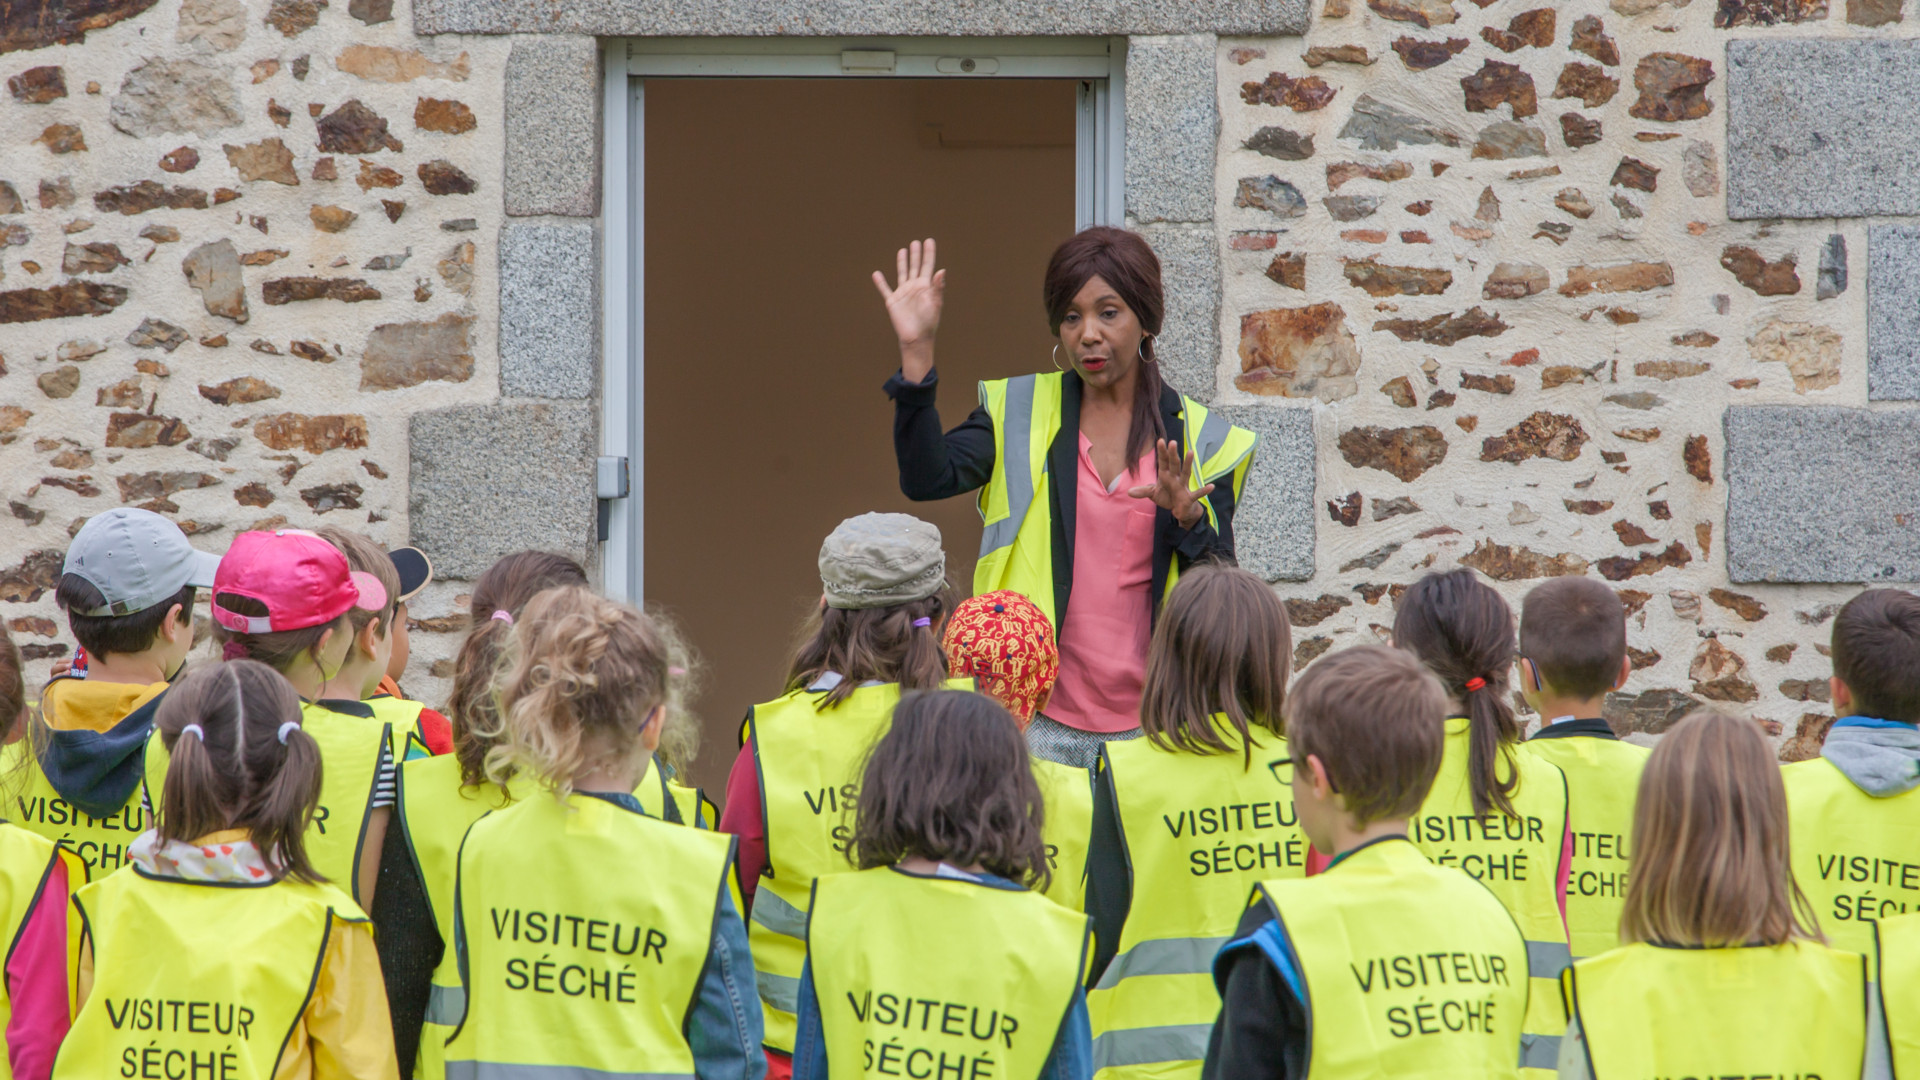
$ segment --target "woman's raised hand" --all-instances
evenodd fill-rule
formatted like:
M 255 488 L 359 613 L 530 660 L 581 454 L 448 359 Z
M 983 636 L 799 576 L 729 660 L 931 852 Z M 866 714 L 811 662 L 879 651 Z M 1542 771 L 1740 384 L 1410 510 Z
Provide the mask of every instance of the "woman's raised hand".
M 936 242 L 930 238 L 924 241 L 915 241 L 897 252 L 897 272 L 895 285 L 890 289 L 883 271 L 875 271 L 871 277 L 882 297 L 900 345 L 903 377 L 909 382 L 923 382 L 933 365 L 933 344 L 942 311 L 946 271 L 935 269 Z
M 1189 450 L 1183 457 L 1177 444 L 1172 440 L 1158 439 L 1155 447 L 1156 483 L 1129 488 L 1129 495 L 1134 498 L 1146 498 L 1170 511 L 1182 528 L 1191 528 L 1205 512 L 1201 502 L 1215 487 L 1209 483 L 1196 490 L 1188 490 L 1187 478 L 1193 468 L 1194 454 Z

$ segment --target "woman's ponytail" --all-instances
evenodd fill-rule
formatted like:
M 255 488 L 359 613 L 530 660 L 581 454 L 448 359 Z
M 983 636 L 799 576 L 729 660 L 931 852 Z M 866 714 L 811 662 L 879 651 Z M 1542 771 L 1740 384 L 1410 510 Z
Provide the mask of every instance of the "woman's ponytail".
M 1499 593 L 1479 579 L 1471 569 L 1428 574 L 1410 587 L 1399 603 L 1393 629 L 1393 644 L 1416 655 L 1441 681 L 1469 719 L 1469 780 L 1474 813 L 1480 817 L 1494 811 L 1515 817 L 1512 798 L 1520 783 L 1512 748 L 1522 732 L 1508 697 L 1508 677 L 1515 651 L 1515 630 L 1511 610 Z

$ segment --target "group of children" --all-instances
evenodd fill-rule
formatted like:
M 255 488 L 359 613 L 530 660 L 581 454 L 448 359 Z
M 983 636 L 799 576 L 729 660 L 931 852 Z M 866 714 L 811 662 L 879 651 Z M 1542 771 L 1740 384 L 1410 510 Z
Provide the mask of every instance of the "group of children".
M 1000 591 L 950 603 L 939 532 L 908 515 L 869 514 L 843 522 L 821 547 L 822 599 L 793 658 L 784 691 L 748 714 L 721 808 L 678 781 L 695 745 L 685 710 L 697 666 L 669 620 L 596 594 L 572 559 L 533 551 L 504 557 L 477 580 L 445 714 L 401 697 L 407 603 L 432 573 L 423 556 L 345 530 L 244 532 L 216 559 L 157 514 L 123 507 L 92 518 L 74 537 L 56 594 L 85 657 L 29 703 L 17 649 L 0 640 L 0 720 L 6 728 L 6 822 L 0 826 L 5 1077 L 591 1080 L 632 1077 L 1139 1080 L 1402 1076 L 1877 1076 L 1920 1071 L 1920 912 L 1920 644 L 1920 596 L 1869 589 L 1839 611 L 1832 634 L 1834 727 L 1821 758 L 1780 768 L 1753 720 L 1701 710 L 1672 727 L 1651 752 L 1615 738 L 1601 707 L 1631 672 L 1621 600 L 1592 578 L 1554 578 L 1529 592 L 1519 617 L 1469 569 L 1426 575 L 1399 597 L 1390 643 L 1320 657 L 1294 680 L 1287 609 L 1263 581 L 1228 564 L 1189 567 L 1156 614 L 1136 735 L 1108 740 L 1093 771 L 1034 757 L 1022 732 L 1046 707 L 1059 664 L 1052 626 L 1028 597 Z M 203 589 L 220 658 L 188 666 Z M 1515 698 L 1541 717 L 1528 739 Z

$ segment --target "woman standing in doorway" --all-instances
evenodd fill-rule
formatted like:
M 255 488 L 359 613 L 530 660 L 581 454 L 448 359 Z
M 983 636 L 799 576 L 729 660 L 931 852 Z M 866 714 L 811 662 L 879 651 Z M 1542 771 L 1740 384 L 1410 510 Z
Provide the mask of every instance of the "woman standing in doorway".
M 1233 561 L 1232 519 L 1257 439 L 1162 383 L 1154 354 L 1165 308 L 1158 258 L 1142 237 L 1122 229 L 1095 226 L 1065 241 L 1050 258 L 1043 289 L 1049 324 L 1057 338 L 1051 371 L 980 383 L 979 405 L 960 426 L 943 433 L 935 403 L 934 341 L 942 309 L 946 271 L 936 269 L 934 240 L 916 241 L 898 253 L 896 282 L 873 274 L 900 344 L 901 368 L 884 387 L 896 405 L 895 446 L 903 494 L 917 502 L 977 491 L 985 527 L 974 582 L 975 593 L 1008 588 L 1032 598 L 1056 625 L 1062 667 L 1051 701 L 1028 729 L 1029 744 L 1038 755 L 1078 767 L 1091 767 L 1104 740 L 1139 736 L 1138 705 L 1153 620 L 1180 573 L 1198 561 Z

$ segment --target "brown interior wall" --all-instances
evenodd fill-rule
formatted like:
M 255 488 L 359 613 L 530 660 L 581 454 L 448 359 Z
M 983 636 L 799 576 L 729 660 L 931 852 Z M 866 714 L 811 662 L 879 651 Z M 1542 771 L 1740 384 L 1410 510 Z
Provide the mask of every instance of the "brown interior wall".
M 734 753 L 738 720 L 752 704 L 778 695 L 797 626 L 819 595 L 816 561 L 820 540 L 843 518 L 870 510 L 912 512 L 938 524 L 947 543 L 949 574 L 965 596 L 981 530 L 971 497 L 914 505 L 900 493 L 891 445 L 892 407 L 879 388 L 898 362 L 891 330 L 868 274 L 893 267 L 893 251 L 910 238 L 935 236 L 950 280 L 938 351 L 943 423 L 956 425 L 975 404 L 974 381 L 1046 368 L 1050 344 L 1039 294 L 1046 258 L 1074 227 L 1074 83 L 1066 81 L 756 80 L 649 80 L 645 92 L 645 587 L 648 600 L 671 609 L 707 663 L 703 747 L 693 775 L 717 797 Z

